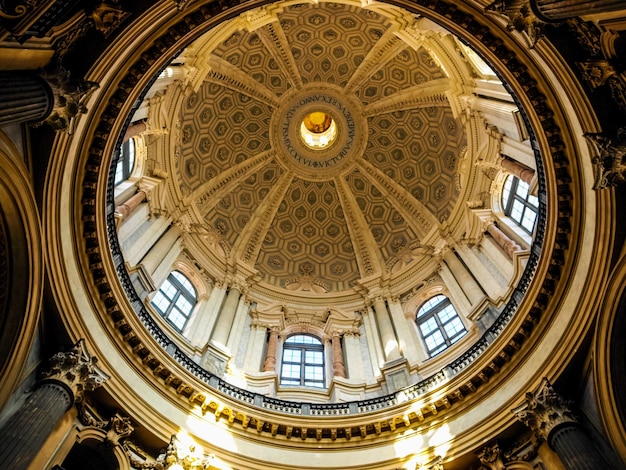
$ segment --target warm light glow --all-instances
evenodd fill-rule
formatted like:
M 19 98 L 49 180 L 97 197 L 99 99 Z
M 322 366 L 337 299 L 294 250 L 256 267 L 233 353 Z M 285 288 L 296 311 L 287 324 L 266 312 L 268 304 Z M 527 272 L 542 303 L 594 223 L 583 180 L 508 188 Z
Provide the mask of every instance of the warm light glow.
M 304 143 L 309 147 L 313 149 L 323 149 L 335 142 L 337 135 L 337 127 L 335 121 L 327 113 L 316 111 L 305 116 L 301 124 L 300 133 Z

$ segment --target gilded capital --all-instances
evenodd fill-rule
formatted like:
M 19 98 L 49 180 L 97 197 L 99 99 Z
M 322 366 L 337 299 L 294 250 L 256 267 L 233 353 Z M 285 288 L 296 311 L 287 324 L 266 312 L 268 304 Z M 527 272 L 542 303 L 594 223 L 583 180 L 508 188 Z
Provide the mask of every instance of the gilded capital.
M 91 391 L 97 388 L 105 382 L 109 377 L 101 370 L 96 366 L 97 358 L 90 355 L 85 346 L 85 342 L 81 338 L 70 351 L 57 353 L 50 359 L 48 368 L 41 373 L 41 380 L 48 382 L 60 382 L 69 388 L 73 393 L 75 403 L 80 403 L 83 399 L 85 391 Z
M 550 433 L 555 427 L 565 423 L 578 423 L 570 408 L 570 403 L 564 400 L 554 389 L 548 380 L 544 378 L 540 386 L 536 392 L 526 394 L 526 401 L 512 411 L 518 419 L 531 429 L 540 440 L 547 440 Z

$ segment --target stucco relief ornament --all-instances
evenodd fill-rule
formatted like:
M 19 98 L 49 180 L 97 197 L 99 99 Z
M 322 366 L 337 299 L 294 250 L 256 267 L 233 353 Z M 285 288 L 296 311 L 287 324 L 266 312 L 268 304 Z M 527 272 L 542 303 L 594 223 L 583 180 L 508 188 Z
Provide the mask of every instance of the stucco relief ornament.
M 505 470 L 505 465 L 503 459 L 502 453 L 498 444 L 491 445 L 486 447 L 477 455 L 482 465 L 479 470 Z
M 41 375 L 42 381 L 49 382 L 59 382 L 68 387 L 73 392 L 75 404 L 83 401 L 85 391 L 92 391 L 102 385 L 110 377 L 97 367 L 97 358 L 90 355 L 85 346 L 85 342 L 81 338 L 70 351 L 57 353 L 49 360 L 49 368 L 44 371 Z
M 508 21 L 507 28 L 522 33 L 527 41 L 529 48 L 533 48 L 534 46 L 543 35 L 543 28 L 545 23 L 535 16 L 528 0 L 496 0 L 485 8 L 485 13 L 494 13 L 506 17 Z
M 597 155 L 591 159 L 594 166 L 595 180 L 593 189 L 602 189 L 623 184 L 626 180 L 626 128 L 619 129 L 615 138 L 611 138 L 604 134 L 600 133 L 588 133 L 584 134 L 588 141 L 592 142 L 595 146 L 597 150 Z
M 571 403 L 563 399 L 554 389 L 548 379 L 544 378 L 536 393 L 528 392 L 526 395 L 526 401 L 512 411 L 518 419 L 531 429 L 539 440 L 547 440 L 550 433 L 555 427 L 565 423 L 577 423 L 577 420 L 570 408 Z
M 205 458 L 201 449 L 193 444 L 187 446 L 180 442 L 175 435 L 173 435 L 168 446 L 165 454 L 159 457 L 158 462 L 162 464 L 165 470 L 205 470 L 209 468 L 213 456 Z

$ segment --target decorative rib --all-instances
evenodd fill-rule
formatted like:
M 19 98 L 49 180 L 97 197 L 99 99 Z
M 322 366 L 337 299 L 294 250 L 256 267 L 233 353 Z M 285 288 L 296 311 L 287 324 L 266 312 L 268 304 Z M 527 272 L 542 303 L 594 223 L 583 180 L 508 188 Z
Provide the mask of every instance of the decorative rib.
M 405 189 L 399 185 L 391 178 L 370 163 L 365 160 L 360 160 L 358 166 L 362 172 L 381 192 L 395 206 L 404 214 L 408 213 L 411 217 L 405 218 L 422 240 L 430 232 L 434 227 L 438 227 L 438 223 L 435 217 L 418 201 Z
M 360 209 L 345 181 L 341 176 L 334 179 L 342 208 L 346 218 L 349 232 L 355 249 L 355 253 L 360 272 L 362 278 L 380 274 L 383 265 L 381 253 L 378 250 L 376 242 Z
M 230 168 L 211 179 L 194 191 L 188 199 L 188 201 L 194 201 L 201 214 L 205 215 L 214 206 L 227 194 L 248 177 L 258 171 L 275 158 L 275 152 L 271 150 L 252 158 L 246 160 Z
M 262 244 L 280 205 L 294 177 L 293 172 L 285 172 L 268 195 L 256 209 L 247 226 L 243 230 L 233 250 L 235 259 L 239 259 L 249 265 L 254 265 L 260 251 Z
M 387 63 L 395 58 L 397 54 L 408 46 L 398 38 L 393 30 L 387 30 L 370 51 L 359 66 L 348 82 L 345 88 L 345 92 L 349 94 L 352 93 L 364 82 Z
M 207 75 L 206 80 L 223 86 L 234 91 L 247 95 L 272 107 L 278 107 L 278 97 L 271 91 L 263 85 L 239 69 L 228 62 L 216 56 L 211 56 L 209 59 L 210 70 Z
M 395 111 L 435 107 L 446 107 L 450 106 L 446 93 L 451 89 L 450 79 L 442 78 L 401 90 L 389 96 L 376 101 L 365 107 L 364 112 L 367 117 L 389 113 Z
M 276 61 L 279 67 L 292 86 L 298 89 L 302 88 L 303 83 L 296 63 L 291 52 L 288 41 L 279 23 L 276 21 L 266 25 L 256 31 L 259 37 L 265 46 L 270 52 Z

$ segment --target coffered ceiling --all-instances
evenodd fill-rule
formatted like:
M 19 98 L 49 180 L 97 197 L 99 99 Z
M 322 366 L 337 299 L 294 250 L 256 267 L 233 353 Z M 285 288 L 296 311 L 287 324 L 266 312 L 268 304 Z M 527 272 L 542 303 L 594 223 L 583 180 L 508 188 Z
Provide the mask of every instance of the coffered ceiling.
M 175 112 L 179 133 L 171 133 L 169 148 L 175 148 L 174 180 L 184 204 L 192 207 L 195 220 L 224 249 L 215 255 L 232 265 L 242 262 L 258 273 L 262 283 L 275 288 L 312 293 L 337 293 L 350 289 L 357 280 L 407 268 L 419 258 L 432 255 L 432 234 L 456 212 L 462 211 L 460 165 L 467 152 L 467 118 L 458 111 L 457 99 L 462 86 L 457 73 L 449 74 L 443 65 L 454 55 L 457 62 L 465 64 L 461 53 L 450 46 L 443 48 L 438 34 L 420 32 L 418 19 L 389 6 L 380 11 L 339 3 L 306 4 L 269 7 L 232 20 L 228 26 L 202 37 L 183 54 L 194 78 L 188 82 Z M 339 130 L 337 142 L 322 150 L 307 148 L 299 131 L 304 114 L 320 110 L 334 118 Z

